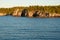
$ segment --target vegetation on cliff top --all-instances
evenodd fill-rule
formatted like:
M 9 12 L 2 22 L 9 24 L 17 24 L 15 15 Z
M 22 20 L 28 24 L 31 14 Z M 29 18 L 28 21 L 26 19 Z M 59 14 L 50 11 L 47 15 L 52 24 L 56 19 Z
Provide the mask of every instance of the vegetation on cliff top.
M 35 6 L 23 7 L 18 7 L 6 8 L 0 8 L 0 13 L 5 13 L 9 14 L 14 13 L 12 12 L 16 9 L 26 9 L 30 11 L 32 11 L 39 10 L 43 12 L 56 13 L 60 13 L 60 5 L 58 6 Z

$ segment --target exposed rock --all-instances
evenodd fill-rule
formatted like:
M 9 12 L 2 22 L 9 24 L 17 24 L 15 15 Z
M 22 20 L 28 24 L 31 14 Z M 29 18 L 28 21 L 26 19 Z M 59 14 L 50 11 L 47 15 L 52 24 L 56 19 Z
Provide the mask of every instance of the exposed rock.
M 28 13 L 28 17 L 33 17 L 33 15 L 34 11 L 29 11 Z
M 19 11 L 19 9 L 16 9 L 13 13 L 12 15 L 14 16 L 18 16 L 16 17 L 21 16 L 21 13 Z
M 56 13 L 54 17 L 60 17 L 60 14 L 58 14 Z
M 27 16 L 28 12 L 28 10 L 27 9 L 23 9 L 21 15 L 21 17 L 23 17 Z
M 8 14 L 4 13 L 0 13 L 0 16 L 6 16 Z
M 34 15 L 33 13 L 33 17 L 38 17 L 39 15 L 38 11 L 35 11 Z
M 22 10 L 16 9 L 13 13 L 12 15 L 15 16 L 20 17 L 18 16 L 25 17 L 42 17 L 40 18 L 44 17 L 42 18 L 51 17 L 60 17 L 60 14 L 56 13 L 52 13 L 46 12 L 45 13 L 38 10 L 36 11 L 29 11 L 26 9 L 20 9 Z M 7 14 L 3 13 L 0 13 L 0 16 L 8 15 Z
M 49 13 L 47 12 L 45 13 L 46 17 L 49 17 Z

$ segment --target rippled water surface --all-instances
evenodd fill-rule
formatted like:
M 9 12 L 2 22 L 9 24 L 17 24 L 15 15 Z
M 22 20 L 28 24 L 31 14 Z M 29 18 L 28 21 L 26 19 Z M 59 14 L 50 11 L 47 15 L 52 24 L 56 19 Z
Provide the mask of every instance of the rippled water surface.
M 0 17 L 0 40 L 60 40 L 60 18 L 32 18 L 22 17 L 18 17 L 6 16 L 2 16 L 4 17 Z

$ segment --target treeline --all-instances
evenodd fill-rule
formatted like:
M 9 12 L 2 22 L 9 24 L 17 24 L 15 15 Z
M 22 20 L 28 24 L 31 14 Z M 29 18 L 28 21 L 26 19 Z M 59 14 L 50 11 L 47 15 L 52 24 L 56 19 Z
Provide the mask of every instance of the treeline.
M 43 12 L 56 13 L 60 13 L 60 5 L 56 6 L 35 6 L 23 7 L 18 7 L 6 8 L 0 8 L 0 13 L 5 13 L 9 14 L 14 13 L 12 12 L 16 9 L 21 9 L 19 10 L 24 9 L 26 9 L 30 11 L 33 11 L 38 10 Z
M 29 10 L 39 10 L 43 12 L 55 13 L 60 13 L 60 5 L 58 6 L 31 6 L 30 5 Z

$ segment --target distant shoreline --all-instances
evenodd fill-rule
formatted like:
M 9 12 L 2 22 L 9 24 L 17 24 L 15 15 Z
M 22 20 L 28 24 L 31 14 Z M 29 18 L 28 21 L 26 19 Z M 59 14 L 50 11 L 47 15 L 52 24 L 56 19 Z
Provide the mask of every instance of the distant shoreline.
M 60 5 L 56 6 L 35 6 L 23 7 L 19 6 L 21 7 L 17 6 L 19 7 L 6 8 L 0 8 L 0 16 L 5 16 L 9 15 L 17 17 L 39 17 L 43 18 L 50 17 L 60 17 Z

